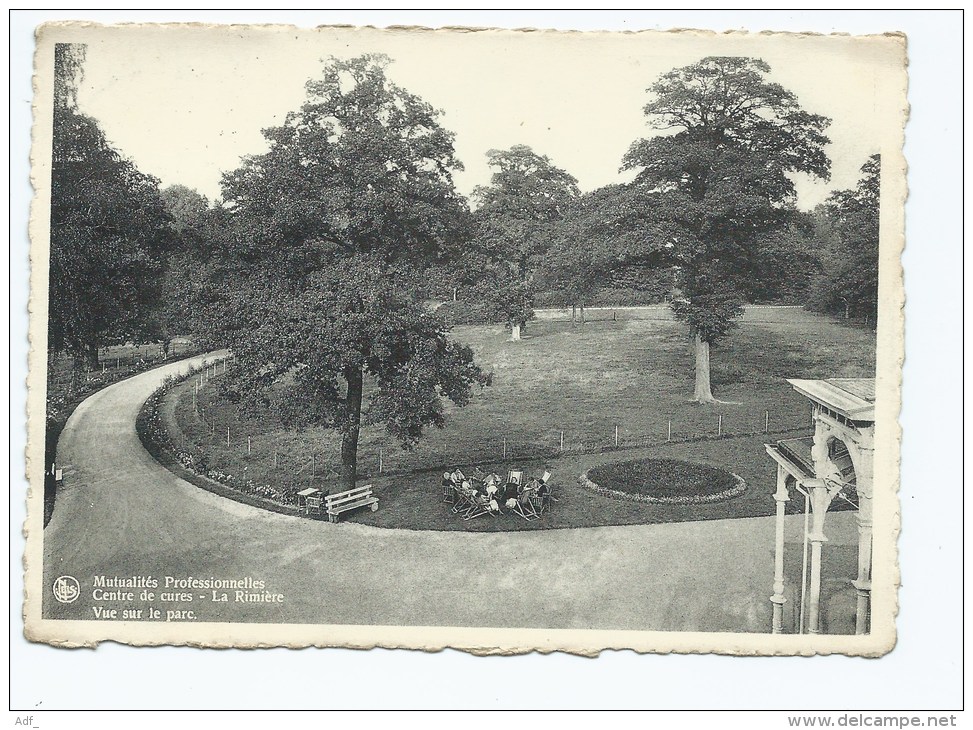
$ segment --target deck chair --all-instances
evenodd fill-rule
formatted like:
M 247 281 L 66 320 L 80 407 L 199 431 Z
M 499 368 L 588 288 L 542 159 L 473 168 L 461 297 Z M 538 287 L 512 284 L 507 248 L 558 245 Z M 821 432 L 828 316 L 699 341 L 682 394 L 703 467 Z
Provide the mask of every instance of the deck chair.
M 462 519 L 468 520 L 488 514 L 495 517 L 500 513 L 499 505 L 497 501 L 489 498 L 485 495 L 476 493 L 472 500 L 472 507 Z
M 445 472 L 443 476 L 441 485 L 442 487 L 442 501 L 451 503 L 455 501 L 455 489 L 449 472 Z
M 536 511 L 533 500 L 535 489 L 530 486 L 525 486 L 521 491 L 512 510 L 516 514 L 528 521 L 538 520 L 540 516 Z
M 454 499 L 453 506 L 451 511 L 464 517 L 474 506 L 474 499 L 476 492 L 466 485 L 462 484 L 454 488 Z

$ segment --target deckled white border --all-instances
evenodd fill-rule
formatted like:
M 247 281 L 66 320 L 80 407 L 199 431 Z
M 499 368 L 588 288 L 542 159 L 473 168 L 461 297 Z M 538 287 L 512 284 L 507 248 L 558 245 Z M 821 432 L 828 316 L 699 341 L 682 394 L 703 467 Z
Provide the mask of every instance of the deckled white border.
M 959 587 L 959 532 L 942 530 L 941 492 L 920 486 L 960 484 L 959 459 L 920 463 L 914 458 L 937 446 L 960 453 L 960 402 L 942 399 L 960 379 L 959 340 L 942 336 L 941 331 L 960 332 L 959 255 L 959 167 L 947 164 L 959 149 L 960 71 L 959 20 L 926 13 L 879 11 L 835 14 L 705 11 L 662 14 L 611 13 L 598 27 L 646 27 L 660 22 L 672 25 L 777 26 L 867 32 L 898 27 L 909 33 L 913 83 L 910 95 L 920 112 L 909 123 L 907 149 L 914 162 L 909 177 L 940 193 L 910 198 L 908 225 L 934 249 L 906 251 L 910 320 L 909 359 L 906 364 L 906 436 L 903 492 L 907 521 L 902 559 L 910 570 L 902 592 L 908 603 L 900 620 L 913 638 L 864 673 L 860 664 L 839 660 L 751 662 L 733 668 L 756 680 L 744 685 L 722 683 L 727 664 L 717 658 L 669 658 L 620 654 L 604 657 L 598 667 L 564 657 L 527 657 L 502 663 L 505 677 L 532 677 L 552 703 L 574 706 L 771 706 L 766 689 L 770 685 L 779 705 L 811 706 L 805 687 L 830 684 L 831 705 L 865 704 L 871 707 L 931 706 L 958 698 L 956 612 L 940 613 L 943 601 L 956 603 Z M 52 693 L 72 706 L 176 706 L 201 703 L 171 685 L 164 691 L 141 679 L 183 654 L 127 651 L 123 660 L 117 647 L 86 660 L 99 674 L 80 672 Z M 28 29 L 14 14 L 12 24 L 14 212 L 12 358 L 13 416 L 22 411 L 25 346 L 26 256 L 23 237 L 25 189 L 24 142 L 30 127 L 23 124 L 26 80 L 30 70 Z M 369 659 L 370 679 L 385 689 L 379 696 L 349 675 L 331 674 L 349 700 L 384 705 L 442 704 L 438 687 L 461 670 L 466 677 L 481 679 L 501 669 L 497 664 L 478 664 L 452 652 L 431 664 L 420 655 Z M 271 665 L 281 681 L 263 699 L 264 706 L 285 695 L 295 707 L 303 704 L 289 687 L 318 668 L 319 660 L 303 651 L 281 665 L 279 653 L 262 656 L 220 652 L 201 655 L 183 669 L 188 682 L 212 679 L 204 705 L 216 706 L 238 701 L 232 679 Z M 33 707 L 38 696 L 29 689 L 41 686 L 67 659 L 15 636 L 12 696 Z M 17 531 L 23 517 L 23 504 L 12 504 L 12 616 L 20 612 Z M 12 491 L 25 484 L 16 457 L 23 445 L 23 432 L 12 431 Z M 361 669 L 362 654 L 330 651 L 330 665 Z M 657 692 L 645 692 L 643 674 L 663 660 L 667 669 L 652 678 Z M 561 677 L 583 677 L 591 691 L 579 696 Z M 774 683 L 787 670 L 807 679 L 807 685 Z M 592 27 L 588 18 L 568 15 L 570 20 L 547 24 Z M 343 22 L 360 22 L 361 10 L 329 15 Z M 414 682 L 402 662 L 425 671 L 422 682 Z M 693 691 L 689 679 L 711 685 L 705 697 Z M 907 673 L 924 675 L 930 681 L 901 683 Z M 928 568 L 935 563 L 953 579 L 945 582 Z M 58 13 L 32 13 L 31 25 Z M 223 20 L 228 16 L 194 13 L 196 18 Z M 958 524 L 959 512 L 951 510 L 947 528 Z M 155 11 L 154 19 L 172 19 L 172 12 Z M 503 18 L 495 23 L 541 25 L 538 21 L 520 23 Z M 945 432 L 924 429 L 935 420 Z M 249 18 L 266 20 L 267 13 Z
M 42 489 L 33 493 L 29 502 L 26 562 L 25 617 L 28 639 L 67 646 L 90 646 L 106 640 L 145 645 L 178 644 L 221 647 L 291 646 L 400 647 L 433 651 L 448 647 L 486 654 L 557 650 L 590 656 L 610 647 L 639 651 L 741 654 L 852 654 L 878 657 L 894 647 L 898 580 L 896 541 L 898 533 L 898 408 L 903 345 L 901 268 L 899 261 L 904 239 L 905 168 L 901 150 L 903 135 L 900 125 L 905 124 L 905 39 L 888 33 L 885 37 L 854 39 L 860 50 L 868 44 L 897 45 L 902 57 L 900 118 L 886 120 L 880 132 L 883 141 L 882 222 L 877 360 L 876 452 L 883 456 L 875 465 L 876 484 L 871 632 L 866 636 L 851 637 L 792 635 L 763 635 L 621 631 L 543 631 L 508 628 L 503 630 L 356 626 L 307 626 L 225 623 L 159 625 L 48 620 L 40 617 L 42 582 Z M 39 30 L 35 83 L 35 128 L 32 155 L 35 195 L 31 224 L 32 254 L 30 413 L 27 466 L 32 484 L 43 484 L 43 443 L 47 321 L 47 241 L 50 223 L 49 177 L 53 42 L 82 41 L 117 32 L 137 37 L 138 26 L 107 28 L 92 24 L 65 23 L 46 25 Z M 387 31 L 349 28 L 349 39 L 385 33 L 419 32 L 459 36 L 470 31 L 500 37 L 509 32 L 488 29 L 440 30 L 399 28 Z M 283 26 L 265 26 L 245 29 L 257 37 L 269 33 L 294 33 L 296 29 Z M 754 55 L 760 55 L 760 41 L 776 42 L 780 35 L 755 36 Z M 669 32 L 701 37 L 718 35 L 709 31 L 683 30 Z M 239 33 L 244 29 L 212 27 L 213 33 Z M 558 31 L 520 31 L 555 38 Z M 836 48 L 846 48 L 852 39 L 836 40 Z M 800 42 L 801 34 L 789 34 L 788 41 Z M 646 32 L 649 39 L 672 35 Z M 885 94 L 898 92 L 892 85 Z

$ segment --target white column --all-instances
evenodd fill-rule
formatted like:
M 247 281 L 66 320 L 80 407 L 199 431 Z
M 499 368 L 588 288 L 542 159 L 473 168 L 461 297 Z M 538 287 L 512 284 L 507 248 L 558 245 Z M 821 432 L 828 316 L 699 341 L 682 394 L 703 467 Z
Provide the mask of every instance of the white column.
M 787 471 L 778 463 L 777 478 L 777 487 L 774 497 L 776 504 L 775 562 L 774 583 L 773 588 L 774 592 L 770 599 L 773 604 L 773 614 L 772 633 L 779 634 L 783 632 L 783 610 L 785 601 L 784 590 L 784 520 L 786 503 L 789 499 L 789 493 L 786 485 Z
M 809 538 L 811 545 L 810 578 L 808 605 L 808 632 L 812 634 L 820 633 L 821 556 L 822 544 L 829 540 L 824 533 L 824 524 L 828 508 L 832 496 L 823 480 L 814 479 L 804 481 L 805 487 L 809 488 L 811 495 L 812 519 L 812 528 Z
M 858 527 L 859 534 L 858 575 L 853 584 L 857 591 L 856 622 L 856 634 L 867 634 L 870 629 L 872 555 L 873 497 L 873 449 L 861 445 L 858 450 L 859 459 L 856 468 L 856 488 L 859 498 Z

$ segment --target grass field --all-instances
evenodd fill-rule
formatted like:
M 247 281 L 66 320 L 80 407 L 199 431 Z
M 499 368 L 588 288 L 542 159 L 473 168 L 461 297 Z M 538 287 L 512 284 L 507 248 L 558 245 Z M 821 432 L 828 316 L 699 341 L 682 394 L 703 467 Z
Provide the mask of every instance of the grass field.
M 712 352 L 713 393 L 725 403 L 704 407 L 690 402 L 693 361 L 685 327 L 665 317 L 605 319 L 581 327 L 559 319 L 532 322 L 523 341 L 511 342 L 500 326 L 456 327 L 452 335 L 473 347 L 479 365 L 494 374 L 493 385 L 479 392 L 467 408 L 449 408 L 446 429 L 430 431 L 415 452 L 403 452 L 379 427 L 363 430 L 359 466 L 383 499 L 378 513 L 360 513 L 350 519 L 388 526 L 439 529 L 512 529 L 699 519 L 771 513 L 774 468 L 761 446 L 777 433 L 810 428 L 810 405 L 792 390 L 783 378 L 865 377 L 874 375 L 874 334 L 800 309 L 752 309 L 729 338 Z M 337 472 L 337 435 L 319 428 L 305 433 L 284 432 L 265 422 L 245 418 L 210 385 L 199 393 L 200 417 L 193 410 L 188 385 L 174 391 L 170 411 L 182 438 L 205 446 L 210 463 L 225 471 L 297 490 L 312 484 L 327 489 Z M 643 456 L 686 459 L 728 469 L 748 480 L 749 493 L 728 503 L 687 507 L 623 503 L 584 491 L 575 483 L 579 474 L 594 464 Z M 438 468 L 486 461 L 500 472 L 515 467 L 552 470 L 562 498 L 549 516 L 538 522 L 485 517 L 463 524 L 439 502 Z M 670 421 L 672 440 L 709 439 L 690 443 L 666 443 Z M 617 425 L 621 450 L 613 449 Z M 762 434 L 769 413 L 769 435 Z

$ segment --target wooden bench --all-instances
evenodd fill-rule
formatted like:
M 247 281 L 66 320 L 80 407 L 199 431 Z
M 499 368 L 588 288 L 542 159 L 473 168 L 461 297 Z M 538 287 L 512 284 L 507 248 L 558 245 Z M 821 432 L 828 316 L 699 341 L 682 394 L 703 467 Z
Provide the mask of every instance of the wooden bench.
M 377 511 L 379 499 L 372 494 L 372 485 L 366 485 L 354 489 L 326 496 L 326 511 L 331 522 L 337 522 L 341 513 L 369 505 L 372 512 Z

